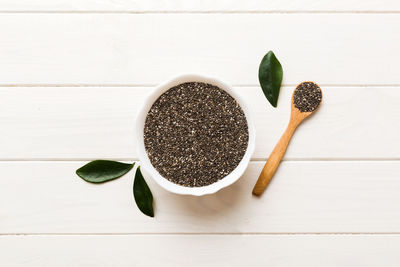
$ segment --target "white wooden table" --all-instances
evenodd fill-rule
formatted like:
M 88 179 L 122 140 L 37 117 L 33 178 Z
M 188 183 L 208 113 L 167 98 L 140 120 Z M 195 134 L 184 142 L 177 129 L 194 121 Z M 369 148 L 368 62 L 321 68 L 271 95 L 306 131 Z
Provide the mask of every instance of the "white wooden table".
M 286 0 L 208 1 L 182 0 L 169 1 L 109 0 L 0 0 L 0 266 L 300 266 L 400 266 L 400 2 L 396 0 Z M 253 107 L 257 131 L 257 147 L 246 173 L 237 183 L 213 195 L 198 198 L 167 193 L 147 177 L 156 201 L 154 220 L 138 212 L 132 196 L 133 171 L 119 180 L 102 185 L 87 184 L 75 175 L 75 169 L 93 159 L 102 158 L 131 162 L 137 159 L 133 136 L 134 117 L 138 107 L 155 85 L 178 74 L 188 72 L 213 76 L 231 84 Z M 295 85 L 305 79 L 320 83 L 324 93 L 323 104 L 315 116 L 300 126 L 274 179 L 261 199 L 251 196 L 251 190 L 266 159 L 288 122 L 290 96 Z M 270 106 L 258 85 L 258 63 L 268 50 L 274 51 L 284 67 L 284 81 L 277 110 Z

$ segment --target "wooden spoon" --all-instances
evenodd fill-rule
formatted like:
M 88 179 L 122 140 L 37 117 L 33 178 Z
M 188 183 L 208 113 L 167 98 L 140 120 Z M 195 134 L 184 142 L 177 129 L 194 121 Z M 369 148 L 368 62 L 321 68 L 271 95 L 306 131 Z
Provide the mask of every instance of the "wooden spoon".
M 298 125 L 306 118 L 315 112 L 322 99 L 322 92 L 319 86 L 313 82 L 303 82 L 297 86 L 293 93 L 291 101 L 291 115 L 289 123 L 286 130 L 270 155 L 253 189 L 253 194 L 259 196 L 261 195 L 271 180 L 279 165 L 286 151 L 290 140 Z

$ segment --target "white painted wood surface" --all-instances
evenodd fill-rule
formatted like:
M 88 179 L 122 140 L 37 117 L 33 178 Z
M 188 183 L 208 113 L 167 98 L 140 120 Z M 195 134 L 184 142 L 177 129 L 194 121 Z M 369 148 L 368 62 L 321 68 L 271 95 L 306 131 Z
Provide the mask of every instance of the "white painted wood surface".
M 110 1 L 64 0 L 22 1 L 0 0 L 0 188 L 0 266 L 157 266 L 198 265 L 223 266 L 264 265 L 279 266 L 399 266 L 400 218 L 400 110 L 398 106 L 400 102 L 400 2 L 392 0 L 307 1 L 226 1 L 146 1 L 126 0 Z M 90 159 L 105 158 L 131 161 L 137 159 L 133 135 L 133 128 L 136 110 L 153 86 L 183 72 L 191 72 L 214 76 L 232 85 L 253 107 L 257 131 L 257 148 L 247 171 L 238 182 L 214 195 L 199 198 L 173 195 L 160 188 L 146 175 L 156 201 L 156 218 L 144 217 L 136 208 L 132 194 L 133 172 L 118 180 L 102 185 L 87 184 L 75 175 L 75 170 Z M 324 97 L 320 110 L 299 128 L 273 181 L 264 196 L 256 198 L 249 193 L 268 155 L 286 126 L 289 114 L 289 99 L 294 86 L 304 80 L 314 80 L 323 87 Z M 277 110 L 270 107 L 258 86 L 257 75 L 259 61 L 268 50 L 274 50 L 284 67 L 284 81 Z
M 137 159 L 133 127 L 137 110 L 152 89 L 151 87 L 115 87 L 111 88 L 95 87 L 70 87 L 66 88 L 48 87 L 29 87 L 11 88 L 0 88 L 0 98 L 2 102 L 0 106 L 0 124 L 3 126 L 0 131 L 0 158 L 10 160 L 26 158 L 33 159 L 90 159 L 101 158 L 124 159 Z M 323 86 L 324 98 L 320 110 L 300 127 L 286 154 L 286 159 L 384 159 L 391 158 L 400 159 L 399 127 L 393 124 L 400 121 L 400 110 L 397 106 L 400 102 L 400 87 L 335 87 Z M 268 103 L 259 87 L 236 87 L 237 91 L 252 105 L 257 133 L 257 146 L 253 158 L 265 160 L 286 127 L 289 119 L 291 95 L 294 87 L 282 87 L 279 102 L 279 108 L 275 109 Z M 367 112 L 373 102 L 375 107 L 373 112 Z
M 2 250 L 2 259 L 9 263 L 9 267 L 30 265 L 35 266 L 161 266 L 187 266 L 189 258 L 191 266 L 325 266 L 329 267 L 346 266 L 352 266 L 373 267 L 378 266 L 397 267 L 400 259 L 398 248 L 400 244 L 400 237 L 396 235 L 288 235 L 162 235 L 82 236 L 45 236 L 0 237 L 0 246 Z
M 263 55 L 269 50 L 275 51 L 284 67 L 284 83 L 294 85 L 304 80 L 316 80 L 322 85 L 377 85 L 400 84 L 400 55 L 398 51 L 400 23 L 400 14 L 245 14 L 1 14 L 0 19 L 0 36 L 6 36 L 0 47 L 0 85 L 49 84 L 102 84 L 155 85 L 183 72 L 200 73 L 217 77 L 232 85 L 258 85 L 258 66 Z
M 248 0 L 244 1 L 230 0 L 204 0 L 200 1 L 192 0 L 176 0 L 172 1 L 162 0 L 151 0 L 147 1 L 135 0 L 52 0 L 30 1 L 32 0 L 21 0 L 17 1 L 9 0 L 0 0 L 0 11 L 7 12 L 90 12 L 131 12 L 135 13 L 150 12 L 219 12 L 223 13 L 232 12 L 395 12 L 400 11 L 400 5 L 398 1 L 394 0 L 339 0 L 335 1 L 325 0 L 305 0 L 301 1 L 285 0 Z
M 43 233 L 114 233 L 292 233 L 400 233 L 400 210 L 396 204 L 400 202 L 400 164 L 396 161 L 370 161 L 366 162 L 352 161 L 287 161 L 282 163 L 272 183 L 263 197 L 258 198 L 251 195 L 251 190 L 265 162 L 252 162 L 242 178 L 235 184 L 213 195 L 198 197 L 176 195 L 165 191 L 145 175 L 155 198 L 155 219 L 145 216 L 136 208 L 132 194 L 134 171 L 122 178 L 104 185 L 95 185 L 84 182 L 74 174 L 75 170 L 86 162 L 57 162 L 10 162 L 0 164 L 0 173 L 5 173 L 0 182 L 0 210 L 5 211 L 1 213 L 0 228 L 2 233 L 38 234 Z

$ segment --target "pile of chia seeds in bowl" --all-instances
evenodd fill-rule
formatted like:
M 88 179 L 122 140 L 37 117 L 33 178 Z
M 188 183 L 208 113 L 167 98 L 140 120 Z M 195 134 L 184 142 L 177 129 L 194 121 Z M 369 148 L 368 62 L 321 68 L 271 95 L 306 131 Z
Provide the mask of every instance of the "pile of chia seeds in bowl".
M 147 115 L 144 127 L 144 140 L 145 148 L 151 163 L 162 176 L 172 182 L 187 187 L 199 187 L 213 184 L 228 175 L 238 166 L 246 151 L 248 144 L 249 136 L 247 120 L 243 111 L 236 100 L 225 91 L 218 87 L 207 83 L 197 82 L 186 82 L 169 89 L 154 102 Z

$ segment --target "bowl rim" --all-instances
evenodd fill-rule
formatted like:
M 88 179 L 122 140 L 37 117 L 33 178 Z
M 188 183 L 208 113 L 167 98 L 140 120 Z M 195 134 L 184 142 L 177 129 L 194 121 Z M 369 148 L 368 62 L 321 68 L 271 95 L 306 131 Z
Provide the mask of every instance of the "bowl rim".
M 242 176 L 248 165 L 255 148 L 255 129 L 252 112 L 250 108 L 243 99 L 243 98 L 236 93 L 231 86 L 215 78 L 194 74 L 182 74 L 158 85 L 153 90 L 147 97 L 138 111 L 135 124 L 135 135 L 137 151 L 142 168 L 149 173 L 152 178 L 162 187 L 168 191 L 178 194 L 200 196 L 214 193 L 234 183 Z M 248 145 L 244 156 L 236 168 L 225 177 L 214 183 L 206 186 L 198 187 L 186 187 L 172 182 L 162 176 L 152 165 L 145 149 L 143 133 L 145 121 L 149 110 L 158 97 L 172 87 L 187 82 L 202 82 L 211 84 L 217 86 L 228 93 L 230 95 L 237 101 L 245 114 L 248 126 L 249 136 Z

